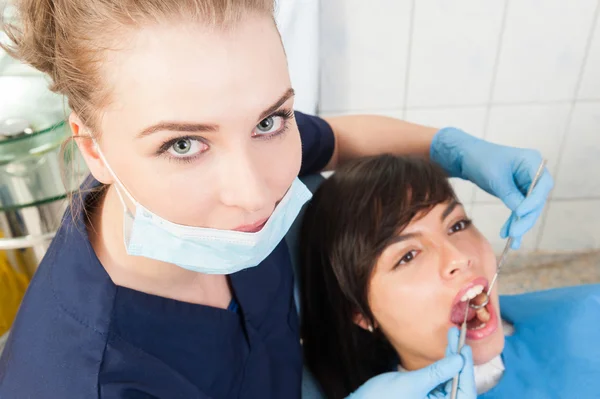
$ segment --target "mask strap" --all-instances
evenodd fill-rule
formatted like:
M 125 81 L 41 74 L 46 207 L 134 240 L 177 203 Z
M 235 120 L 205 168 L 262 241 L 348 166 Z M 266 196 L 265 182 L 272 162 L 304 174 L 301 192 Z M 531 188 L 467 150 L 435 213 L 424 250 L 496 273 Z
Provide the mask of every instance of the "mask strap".
M 116 181 L 117 183 L 116 191 L 119 198 L 126 212 L 130 212 L 126 205 L 126 203 L 122 195 L 121 190 L 123 191 L 132 203 L 136 206 L 139 204 L 137 202 L 130 193 L 125 187 L 121 180 L 117 176 L 112 169 L 110 165 L 107 161 L 96 140 L 94 138 L 93 142 L 96 150 L 101 160 L 102 160 L 109 172 Z

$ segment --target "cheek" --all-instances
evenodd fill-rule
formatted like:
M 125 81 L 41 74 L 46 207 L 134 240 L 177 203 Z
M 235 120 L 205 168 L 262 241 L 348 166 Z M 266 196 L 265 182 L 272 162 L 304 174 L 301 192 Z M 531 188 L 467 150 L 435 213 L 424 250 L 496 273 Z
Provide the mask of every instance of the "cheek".
M 270 187 L 272 193 L 280 197 L 283 195 L 292 182 L 298 175 L 300 170 L 302 158 L 302 148 L 299 131 L 295 124 L 291 121 L 287 131 L 282 135 L 265 142 L 259 143 L 255 146 L 254 158 L 258 169 L 261 175 Z
M 491 279 L 496 271 L 497 261 L 493 249 L 491 245 L 487 240 L 482 238 L 478 252 L 483 263 L 485 271 L 486 276 Z
M 187 164 L 180 164 L 163 159 L 144 156 L 132 150 L 127 156 L 121 153 L 115 157 L 114 168 L 119 177 L 130 190 L 136 200 L 162 217 L 175 223 L 198 226 L 218 226 L 223 220 L 235 222 L 240 220 L 239 215 L 232 215 L 230 210 L 224 209 L 220 204 L 216 182 L 220 177 L 217 159 L 208 151 L 204 157 Z M 272 196 L 273 204 L 283 196 L 299 172 L 301 163 L 301 145 L 299 131 L 293 122 L 287 132 L 270 140 L 251 142 L 248 153 L 255 172 L 260 178 Z
M 481 341 L 469 342 L 473 352 L 473 358 L 475 365 L 479 365 L 487 363 L 502 353 L 505 343 L 504 331 L 501 324 L 494 333 L 494 334 Z M 497 295 L 495 303 L 497 304 Z
M 488 240 L 475 228 L 473 227 L 470 234 L 462 237 L 460 242 L 462 246 L 462 250 L 472 259 L 479 268 L 478 272 L 484 274 L 489 279 L 493 278 L 493 276 L 496 270 L 496 258 L 492 247 Z
M 431 278 L 427 281 L 420 281 L 400 282 L 390 276 L 372 282 L 369 296 L 371 309 L 381 329 L 396 348 L 401 358 L 417 357 L 423 361 L 434 361 L 443 357 L 446 344 L 446 336 L 449 325 L 450 308 L 445 306 L 446 299 L 438 297 L 443 290 L 438 284 L 432 283 Z

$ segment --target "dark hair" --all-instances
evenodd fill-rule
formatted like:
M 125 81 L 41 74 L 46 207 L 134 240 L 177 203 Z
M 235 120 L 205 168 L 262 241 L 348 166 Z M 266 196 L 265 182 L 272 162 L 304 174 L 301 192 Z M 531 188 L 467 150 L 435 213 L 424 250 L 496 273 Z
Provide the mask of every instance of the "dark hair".
M 395 351 L 379 331 L 371 333 L 356 325 L 354 321 L 357 314 L 361 314 L 373 324 L 373 316 L 368 305 L 368 289 L 371 275 L 377 260 L 392 238 L 405 228 L 416 217 L 420 217 L 436 205 L 457 199 L 444 171 L 433 163 L 421 158 L 383 155 L 362 159 L 344 166 L 321 185 L 308 205 L 302 224 L 300 237 L 300 270 L 302 325 L 301 330 L 306 363 L 317 379 L 329 399 L 344 398 L 373 376 L 389 371 L 399 362 Z

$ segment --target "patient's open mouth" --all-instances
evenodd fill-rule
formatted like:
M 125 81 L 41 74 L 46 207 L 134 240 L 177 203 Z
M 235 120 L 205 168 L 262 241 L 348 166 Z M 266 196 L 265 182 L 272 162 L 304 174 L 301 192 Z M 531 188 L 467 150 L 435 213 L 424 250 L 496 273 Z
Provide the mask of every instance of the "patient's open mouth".
M 467 306 L 467 301 L 471 301 L 474 303 L 483 302 L 484 297 L 488 287 L 488 283 L 487 279 L 481 277 L 474 280 L 461 289 L 455 298 L 451 311 L 450 319 L 452 323 L 459 327 L 462 325 L 465 316 L 465 312 L 468 312 L 467 319 L 467 339 L 481 339 L 487 337 L 497 329 L 498 323 L 496 312 L 491 301 L 485 307 L 480 310 L 475 310 Z

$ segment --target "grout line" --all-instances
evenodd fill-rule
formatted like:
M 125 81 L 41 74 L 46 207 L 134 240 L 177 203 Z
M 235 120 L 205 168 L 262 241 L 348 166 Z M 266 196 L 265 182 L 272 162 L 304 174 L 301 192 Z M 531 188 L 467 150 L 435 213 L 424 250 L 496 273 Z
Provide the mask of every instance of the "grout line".
M 600 98 L 595 99 L 589 98 L 579 98 L 575 99 L 575 104 L 582 103 L 586 104 L 591 103 L 595 103 L 600 102 Z
M 555 100 L 551 101 L 541 101 L 519 102 L 506 103 L 498 102 L 460 105 L 452 104 L 428 106 L 420 106 L 406 107 L 406 111 L 418 111 L 459 109 L 482 108 L 487 107 L 488 105 L 500 107 L 508 107 L 531 106 L 560 105 L 562 104 L 567 105 L 572 103 L 572 100 Z M 328 110 L 320 110 L 324 114 L 344 114 L 350 114 L 376 112 L 394 112 L 403 111 L 404 107 L 397 107 L 393 108 L 370 108 L 350 109 Z M 600 99 L 578 99 L 574 102 L 577 104 L 582 103 L 589 104 L 600 103 Z
M 412 47 L 414 30 L 415 20 L 416 0 L 412 0 L 410 7 L 410 17 L 408 31 L 407 55 L 406 60 L 405 84 L 404 91 L 404 95 L 402 109 L 402 119 L 406 119 L 407 111 L 407 107 L 409 95 L 409 87 L 410 75 L 411 63 Z
M 600 0 L 598 0 L 594 13 L 592 23 L 586 42 L 584 55 L 581 63 L 570 106 L 563 134 L 561 138 L 560 149 L 554 168 L 553 175 L 556 178 L 559 174 L 564 154 L 567 141 L 572 125 L 575 108 L 577 101 L 577 95 L 580 90 L 593 38 L 598 24 L 598 20 L 600 17 Z M 543 234 L 546 224 L 546 219 L 541 221 L 540 230 Z M 551 201 L 559 201 L 558 197 L 555 200 L 553 192 L 550 192 L 548 200 Z M 536 251 L 541 243 L 541 233 L 536 243 Z
M 505 0 L 504 7 L 502 13 L 502 17 L 496 52 L 490 85 L 488 100 L 486 106 L 486 110 L 482 135 L 483 140 L 487 137 L 489 128 L 492 103 L 494 97 L 496 84 L 502 49 L 505 32 L 509 3 L 510 0 Z M 475 198 L 475 192 L 473 195 L 473 201 Z
M 554 198 L 551 199 L 552 202 L 564 202 L 585 201 L 596 201 L 600 200 L 600 196 L 593 196 L 589 197 L 584 197 L 566 198 L 562 197 Z
M 407 107 L 412 110 L 419 110 L 459 108 L 466 108 L 487 107 L 488 105 L 506 107 L 513 107 L 535 105 L 546 105 L 565 104 L 569 104 L 573 101 L 570 99 L 566 99 L 562 100 L 544 100 L 522 101 L 502 102 L 504 101 L 487 101 L 483 103 L 459 104 L 422 105 Z M 600 102 L 600 98 L 598 99 L 577 100 L 581 102 Z
M 315 107 L 315 115 L 320 115 L 322 111 L 321 109 L 322 101 L 322 90 L 323 86 L 322 81 L 322 74 L 323 70 L 322 66 L 324 57 L 322 56 L 323 50 L 322 37 L 321 33 L 322 31 L 321 27 L 323 12 L 323 4 L 319 1 L 317 8 L 317 35 L 318 49 L 317 56 L 318 60 L 317 71 L 317 95 Z
M 600 196 L 592 196 L 591 197 L 587 197 L 565 198 L 553 198 L 548 200 L 547 202 L 564 202 L 587 201 L 600 201 Z M 496 201 L 477 201 L 473 202 L 473 205 L 501 205 L 506 206 L 499 199 Z
M 488 133 L 489 127 L 492 103 L 500 61 L 500 57 L 503 43 L 503 39 L 505 30 L 507 17 L 509 0 L 505 0 L 504 7 L 503 7 L 501 24 L 498 36 L 497 45 L 489 91 L 488 100 L 484 107 L 486 107 L 482 133 L 481 139 L 485 139 Z M 475 203 L 477 195 L 477 190 L 474 188 L 471 195 L 471 201 L 474 205 Z

